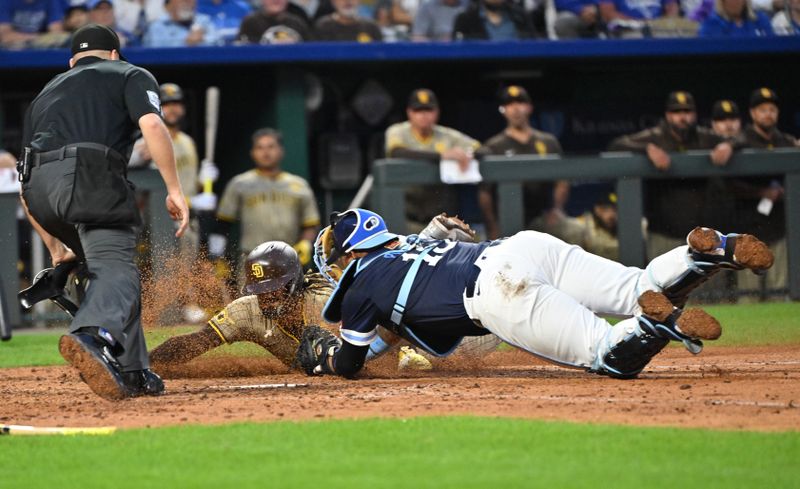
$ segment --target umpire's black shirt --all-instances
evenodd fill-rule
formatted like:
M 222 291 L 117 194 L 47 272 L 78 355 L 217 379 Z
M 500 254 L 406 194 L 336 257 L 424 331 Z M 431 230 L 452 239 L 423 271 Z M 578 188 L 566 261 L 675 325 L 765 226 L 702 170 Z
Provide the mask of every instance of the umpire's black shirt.
M 23 143 L 38 152 L 54 150 L 70 144 L 85 142 L 98 143 L 111 148 L 127 159 L 130 155 L 139 118 L 149 113 L 160 114 L 159 90 L 156 80 L 148 71 L 125 62 L 108 60 L 90 56 L 78 60 L 73 68 L 53 78 L 32 102 L 25 120 Z

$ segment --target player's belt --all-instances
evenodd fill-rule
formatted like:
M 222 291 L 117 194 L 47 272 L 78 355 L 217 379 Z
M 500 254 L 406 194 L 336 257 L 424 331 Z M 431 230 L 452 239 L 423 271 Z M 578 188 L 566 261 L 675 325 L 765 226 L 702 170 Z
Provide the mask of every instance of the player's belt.
M 473 269 L 467 279 L 465 290 L 465 296 L 468 298 L 472 298 L 475 294 L 477 287 L 477 281 L 481 271 L 481 269 L 475 265 L 473 265 Z

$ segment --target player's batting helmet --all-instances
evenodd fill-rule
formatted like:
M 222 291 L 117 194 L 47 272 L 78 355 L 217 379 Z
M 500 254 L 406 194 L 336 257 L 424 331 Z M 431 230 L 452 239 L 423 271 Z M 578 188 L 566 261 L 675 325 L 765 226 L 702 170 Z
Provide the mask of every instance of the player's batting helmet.
M 286 243 L 279 241 L 269 241 L 259 245 L 247 256 L 245 264 L 246 281 L 242 292 L 247 295 L 261 294 L 278 290 L 284 288 L 290 295 L 295 293 L 303 282 L 303 270 L 296 251 Z
M 338 213 L 333 213 L 330 218 L 334 239 L 334 247 L 328 260 L 328 264 L 333 263 L 344 254 L 353 251 L 365 251 L 375 248 L 398 238 L 398 234 L 390 233 L 382 217 L 375 213 L 364 209 L 357 208 Z

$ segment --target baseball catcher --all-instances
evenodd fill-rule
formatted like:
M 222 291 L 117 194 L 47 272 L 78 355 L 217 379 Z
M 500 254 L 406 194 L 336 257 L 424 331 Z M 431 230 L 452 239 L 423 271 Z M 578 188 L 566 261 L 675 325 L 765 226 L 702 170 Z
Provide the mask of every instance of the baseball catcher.
M 466 337 L 493 333 L 508 343 L 558 364 L 618 378 L 635 378 L 671 340 L 680 341 L 695 355 L 702 350 L 702 340 L 715 340 L 721 335 L 721 325 L 711 316 L 700 309 L 682 309 L 691 291 L 723 268 L 763 272 L 773 265 L 773 255 L 767 246 L 752 235 L 722 234 L 712 229 L 697 227 L 687 235 L 687 243 L 653 259 L 645 269 L 629 267 L 591 254 L 544 233 L 525 231 L 501 240 L 476 243 L 423 239 L 390 233 L 380 215 L 361 209 L 353 209 L 331 216 L 333 246 L 327 264 L 338 261 L 344 268 L 335 291 L 323 310 L 323 317 L 330 322 L 341 322 L 339 339 L 326 330 L 305 330 L 296 358 L 306 372 L 353 377 L 361 368 L 381 325 L 433 355 L 446 356 Z M 613 326 L 596 314 L 610 314 L 631 316 Z
M 297 252 L 289 244 L 271 240 L 256 247 L 247 257 L 245 263 L 245 283 L 242 296 L 229 304 L 209 320 L 203 328 L 196 332 L 171 338 L 150 352 L 151 361 L 156 365 L 163 364 L 185 363 L 220 345 L 246 341 L 260 345 L 287 366 L 293 366 L 298 345 L 305 329 L 314 326 L 315 331 L 322 328 L 313 325 L 322 323 L 322 310 L 334 289 L 337 266 L 327 268 L 324 274 L 312 273 L 304 275 Z M 454 237 L 472 240 L 475 233 L 460 220 L 440 216 L 430 222 L 426 232 L 444 233 Z M 424 369 L 432 368 L 430 362 L 411 348 L 403 347 L 399 355 L 401 368 Z M 398 342 L 399 338 L 387 331 L 382 331 L 383 340 L 377 343 L 371 357 L 379 355 Z M 325 326 L 338 329 L 338 324 Z M 498 339 L 490 348 L 497 347 Z

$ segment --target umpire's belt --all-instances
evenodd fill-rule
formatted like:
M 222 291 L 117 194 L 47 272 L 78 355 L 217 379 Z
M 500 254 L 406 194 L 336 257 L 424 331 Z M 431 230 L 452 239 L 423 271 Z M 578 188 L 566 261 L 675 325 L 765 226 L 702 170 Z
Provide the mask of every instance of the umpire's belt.
M 33 166 L 37 166 L 56 161 L 77 157 L 79 149 L 87 149 L 99 151 L 104 153 L 106 157 L 110 157 L 125 163 L 126 161 L 118 152 L 111 148 L 101 144 L 93 143 L 77 143 L 68 145 L 56 150 L 35 153 L 33 160 Z

